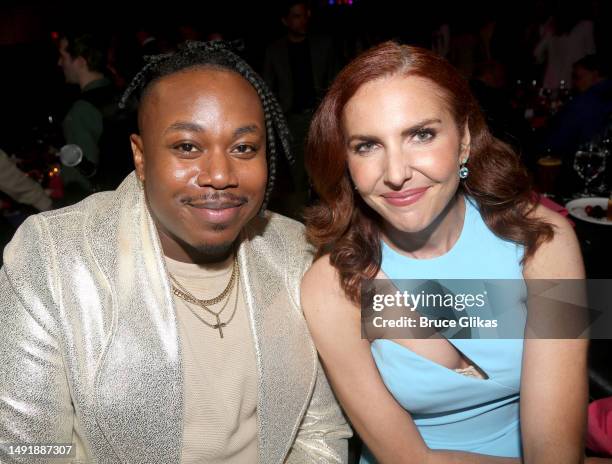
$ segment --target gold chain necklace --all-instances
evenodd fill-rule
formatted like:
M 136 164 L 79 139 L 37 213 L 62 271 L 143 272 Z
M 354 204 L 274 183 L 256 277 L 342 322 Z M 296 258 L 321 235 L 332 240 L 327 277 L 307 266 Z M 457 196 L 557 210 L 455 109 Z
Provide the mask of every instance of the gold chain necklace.
M 228 301 L 226 301 L 222 310 L 215 314 L 214 314 L 217 320 L 217 324 L 212 324 L 207 321 L 197 312 L 189 305 L 186 305 L 187 307 L 192 313 L 196 317 L 207 326 L 216 330 L 219 330 L 220 338 L 224 338 L 222 328 L 227 326 L 232 321 L 237 310 L 239 294 L 239 282 L 237 282 L 236 287 L 236 293 L 234 301 L 234 307 L 231 315 L 225 322 L 221 322 L 220 317 L 217 317 L 227 305 Z
M 238 263 L 236 255 L 234 256 L 232 272 L 230 279 L 225 289 L 217 296 L 211 299 L 199 299 L 195 297 L 182 286 L 172 274 L 169 275 L 175 287 L 176 287 L 185 294 L 188 295 L 196 301 L 198 302 L 194 304 L 205 305 L 211 305 L 216 304 L 223 300 L 226 297 L 233 287 L 236 277 L 239 271 Z
M 192 310 L 193 313 L 206 325 L 214 329 L 219 330 L 220 338 L 224 338 L 222 328 L 227 326 L 233 318 L 236 312 L 238 297 L 238 288 L 236 294 L 234 309 L 228 320 L 224 322 L 221 321 L 220 316 L 223 311 L 226 307 L 228 302 L 217 312 L 214 311 L 207 306 L 219 303 L 231 292 L 239 276 L 239 267 L 237 257 L 234 258 L 232 273 L 228 284 L 221 294 L 211 299 L 199 299 L 192 294 L 183 286 L 178 281 L 170 272 L 169 276 L 172 281 L 172 286 L 173 294 L 187 302 L 196 305 L 215 317 L 217 323 L 213 324 L 206 321 L 199 315 Z M 190 310 L 192 308 L 188 306 Z

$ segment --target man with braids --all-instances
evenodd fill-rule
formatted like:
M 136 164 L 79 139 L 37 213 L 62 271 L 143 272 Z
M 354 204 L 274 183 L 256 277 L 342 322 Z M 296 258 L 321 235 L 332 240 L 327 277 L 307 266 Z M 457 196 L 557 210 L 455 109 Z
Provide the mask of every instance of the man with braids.
M 190 43 L 176 53 L 154 57 L 137 75 L 124 96 L 124 102 L 134 94 L 139 100 L 139 134 L 131 137 L 136 170 L 115 191 L 96 194 L 69 208 L 30 217 L 7 247 L 0 276 L 0 306 L 3 320 L 0 339 L 0 434 L 2 462 L 18 462 L 7 444 L 74 443 L 78 461 L 104 463 L 340 463 L 346 461 L 346 439 L 351 435 L 319 364 L 299 306 L 299 280 L 312 259 L 300 224 L 264 210 L 273 183 L 276 156 L 287 153 L 287 131 L 278 105 L 258 75 L 224 43 Z

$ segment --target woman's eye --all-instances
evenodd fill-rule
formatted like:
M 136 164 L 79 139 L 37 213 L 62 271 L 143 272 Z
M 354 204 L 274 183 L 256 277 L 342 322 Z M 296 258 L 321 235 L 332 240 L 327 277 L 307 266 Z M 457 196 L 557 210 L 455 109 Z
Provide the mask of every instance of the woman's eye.
M 417 141 L 421 142 L 425 142 L 430 140 L 434 138 L 435 134 L 434 130 L 428 129 L 420 129 L 415 133 L 415 137 Z
M 376 145 L 374 142 L 364 142 L 358 144 L 354 146 L 354 152 L 359 153 L 365 153 L 370 151 L 374 149 Z

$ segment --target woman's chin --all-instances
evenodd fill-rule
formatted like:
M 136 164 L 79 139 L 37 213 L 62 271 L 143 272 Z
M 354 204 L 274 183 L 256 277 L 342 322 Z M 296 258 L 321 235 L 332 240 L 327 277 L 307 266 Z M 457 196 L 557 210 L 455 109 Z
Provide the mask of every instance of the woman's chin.
M 391 233 L 396 233 L 417 234 L 425 230 L 429 224 L 425 217 L 410 215 L 413 217 L 407 218 L 393 218 L 385 219 L 385 229 Z

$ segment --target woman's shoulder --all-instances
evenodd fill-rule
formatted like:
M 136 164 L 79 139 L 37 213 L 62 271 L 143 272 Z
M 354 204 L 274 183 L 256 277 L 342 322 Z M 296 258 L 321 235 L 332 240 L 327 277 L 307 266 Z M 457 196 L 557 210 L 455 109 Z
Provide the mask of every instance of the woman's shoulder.
M 525 265 L 525 277 L 530 278 L 584 278 L 584 271 L 579 243 L 571 223 L 562 215 L 542 205 L 539 204 L 529 213 L 529 217 L 550 224 L 553 228 L 553 235 L 551 239 L 542 243 Z
M 328 298 L 332 296 L 337 297 L 340 292 L 340 280 L 336 269 L 331 262 L 329 253 L 314 260 L 310 267 L 303 276 L 301 285 L 302 301 L 315 302 L 322 298 Z
M 348 314 L 358 314 L 358 311 L 353 302 L 348 298 L 343 289 L 340 282 L 340 277 L 336 269 L 330 261 L 329 255 L 323 255 L 314 261 L 312 265 L 303 277 L 301 285 L 301 301 L 304 314 L 309 323 L 313 322 L 317 322 L 321 324 L 327 324 L 338 318 L 342 318 Z
M 572 223 L 564 216 L 540 203 L 539 203 L 527 214 L 528 218 L 546 223 L 552 226 L 553 230 L 553 238 L 548 243 L 566 243 L 567 241 L 572 242 L 577 240 Z

